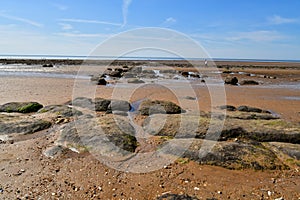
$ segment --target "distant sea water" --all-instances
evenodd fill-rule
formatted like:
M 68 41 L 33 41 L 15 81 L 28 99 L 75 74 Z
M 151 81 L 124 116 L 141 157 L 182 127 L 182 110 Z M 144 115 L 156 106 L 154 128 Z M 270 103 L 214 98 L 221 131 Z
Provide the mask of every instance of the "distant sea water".
M 104 60 L 203 60 L 224 61 L 228 61 L 249 62 L 289 62 L 300 63 L 300 60 L 291 60 L 261 59 L 244 59 L 224 58 L 190 58 L 170 57 L 124 57 L 104 56 L 76 56 L 72 55 L 68 56 L 64 55 L 0 55 L 0 59 L 59 59 L 63 60 L 67 59 L 74 60 L 83 60 L 87 59 Z

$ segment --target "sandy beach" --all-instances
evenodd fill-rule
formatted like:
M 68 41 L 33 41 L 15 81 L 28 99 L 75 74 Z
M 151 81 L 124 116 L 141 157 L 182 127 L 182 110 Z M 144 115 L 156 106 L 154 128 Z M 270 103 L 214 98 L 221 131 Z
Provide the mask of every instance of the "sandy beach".
M 254 167 L 231 169 L 225 167 L 203 164 L 189 158 L 181 158 L 163 168 L 147 173 L 134 173 L 119 171 L 106 166 L 87 151 L 80 153 L 67 149 L 59 156 L 53 158 L 45 156 L 44 152 L 56 142 L 64 126 L 75 120 L 71 117 L 65 117 L 60 114 L 56 119 L 51 118 L 52 127 L 32 134 L 25 134 L 14 141 L 0 140 L 0 199 L 34 199 L 38 197 L 42 199 L 158 199 L 164 196 L 169 200 L 175 194 L 187 199 L 194 197 L 201 199 L 274 199 L 278 198 L 287 199 L 300 199 L 300 170 L 299 160 L 288 158 L 294 162 L 287 169 L 258 169 Z M 0 66 L 0 105 L 11 102 L 38 102 L 44 106 L 61 105 L 83 94 L 87 97 L 125 100 L 132 104 L 144 99 L 166 101 L 175 103 L 188 113 L 199 111 L 208 113 L 218 106 L 227 105 L 238 107 L 243 105 L 258 108 L 279 118 L 290 127 L 283 130 L 296 130 L 300 122 L 300 63 L 294 63 L 224 62 L 216 61 L 216 67 L 202 66 L 203 62 L 193 63 L 197 68 L 186 67 L 184 63 L 177 61 L 169 61 L 153 65 L 141 64 L 145 76 L 140 78 L 145 83 L 139 84 L 133 84 L 127 83 L 127 79 L 106 77 L 108 85 L 97 85 L 89 80 L 93 70 L 89 71 L 89 65 L 57 65 L 52 68 L 43 68 L 40 64 L 30 65 L 18 65 L 12 64 Z M 257 81 L 257 85 L 238 85 L 223 84 L 227 76 L 238 78 L 240 84 L 243 80 Z M 286 166 L 287 158 L 278 153 L 278 162 L 283 162 L 282 166 Z M 41 117 L 39 113 L 25 116 L 31 120 Z M 138 115 L 135 119 L 137 123 L 142 123 L 145 117 Z M 167 73 L 162 77 L 162 70 L 175 70 L 176 72 Z M 97 116 L 106 118 L 111 115 L 99 112 Z M 108 67 L 114 69 L 122 67 L 122 63 Z M 100 74 L 107 70 L 108 66 L 103 65 Z M 227 142 L 236 142 L 238 139 L 230 138 Z M 157 138 L 160 142 L 170 136 Z M 195 72 L 199 73 L 199 77 L 191 77 Z M 184 72 L 189 72 L 188 77 L 183 77 Z M 1 113 L 4 117 L 1 122 L 5 121 L 6 114 Z M 130 66 L 131 62 L 127 61 L 126 66 Z M 217 101 L 217 105 L 212 105 L 213 101 Z M 267 167 L 270 161 L 265 161 Z M 293 144 L 298 148 L 300 144 Z M 254 131 L 257 127 L 251 127 Z M 230 112 L 229 116 L 235 114 Z

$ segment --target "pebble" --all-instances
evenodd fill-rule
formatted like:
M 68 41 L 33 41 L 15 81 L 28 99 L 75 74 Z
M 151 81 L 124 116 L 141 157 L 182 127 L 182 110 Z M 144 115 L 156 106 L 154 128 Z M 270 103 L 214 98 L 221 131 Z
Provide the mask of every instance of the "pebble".
M 195 191 L 199 191 L 201 189 L 197 187 L 194 187 L 194 188 Z
M 278 197 L 280 198 L 276 198 L 275 200 L 284 200 L 284 198 L 282 197 Z
M 267 192 L 268 196 L 271 196 L 273 194 L 271 193 L 273 192 L 269 191 Z
M 216 193 L 221 194 L 222 194 L 222 191 L 219 191 Z

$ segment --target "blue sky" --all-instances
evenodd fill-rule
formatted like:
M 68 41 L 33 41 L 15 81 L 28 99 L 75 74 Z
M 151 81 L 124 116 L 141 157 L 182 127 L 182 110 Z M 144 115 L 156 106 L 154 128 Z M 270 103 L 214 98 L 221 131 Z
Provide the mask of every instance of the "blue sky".
M 300 59 L 300 16 L 299 12 L 300 0 L 254 0 L 250 1 L 232 0 L 124 0 L 62 0 L 58 1 L 18 0 L 7 0 L 1 2 L 0 11 L 0 54 L 41 54 L 64 55 L 87 55 L 100 43 L 116 34 L 133 29 L 147 27 L 155 27 L 168 28 L 183 33 L 195 40 L 203 46 L 210 56 L 220 58 L 288 59 Z

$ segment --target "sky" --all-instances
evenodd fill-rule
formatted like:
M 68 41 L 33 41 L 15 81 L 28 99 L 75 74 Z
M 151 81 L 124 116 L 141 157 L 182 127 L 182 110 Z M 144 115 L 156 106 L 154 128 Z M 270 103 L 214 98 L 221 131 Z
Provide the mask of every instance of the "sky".
M 281 59 L 300 60 L 300 0 L 253 0 L 249 1 L 235 0 L 104 0 L 54 0 L 50 1 L 44 0 L 2 0 L 0 4 L 0 54 L 5 55 L 68 55 L 87 56 L 100 44 L 121 33 L 132 30 L 150 27 L 165 28 L 178 32 L 195 41 L 204 48 L 208 55 L 214 58 L 253 59 Z M 156 37 L 165 37 L 161 35 Z

